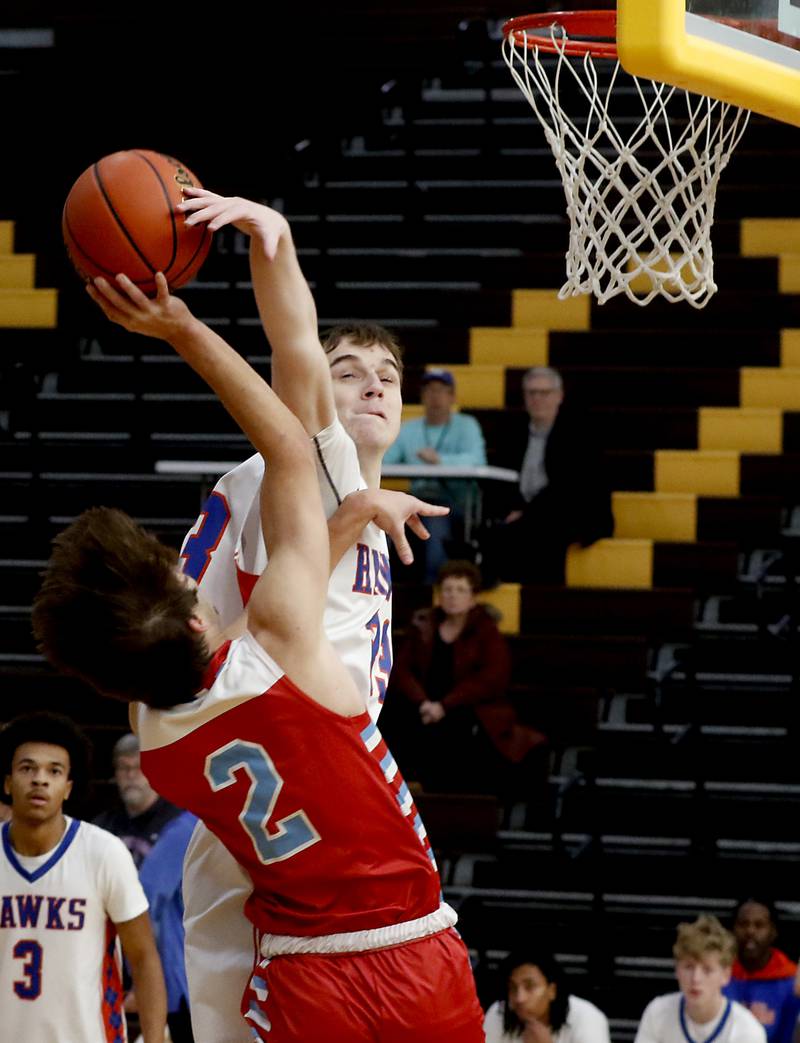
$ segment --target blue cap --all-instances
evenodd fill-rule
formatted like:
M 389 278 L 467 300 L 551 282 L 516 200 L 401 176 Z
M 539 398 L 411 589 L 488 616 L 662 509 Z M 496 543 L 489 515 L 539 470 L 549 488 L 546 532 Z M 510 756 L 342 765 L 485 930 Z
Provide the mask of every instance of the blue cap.
M 454 388 L 455 381 L 451 372 L 445 369 L 439 368 L 433 368 L 425 371 L 421 379 L 421 385 L 423 386 L 433 381 L 437 381 Z

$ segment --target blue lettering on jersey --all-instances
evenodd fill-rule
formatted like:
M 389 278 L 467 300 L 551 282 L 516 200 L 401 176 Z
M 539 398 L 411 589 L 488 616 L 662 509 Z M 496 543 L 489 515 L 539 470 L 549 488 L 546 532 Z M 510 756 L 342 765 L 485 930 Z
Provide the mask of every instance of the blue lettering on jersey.
M 84 926 L 85 916 L 86 899 L 82 898 L 74 898 L 69 901 L 69 916 L 75 919 L 69 921 L 68 928 L 71 931 L 82 930 Z
M 64 925 L 61 919 L 61 908 L 67 899 L 47 896 L 47 929 L 60 930 L 64 930 Z
M 19 927 L 34 927 L 38 926 L 39 914 L 42 902 L 42 896 L 38 895 L 17 895 L 16 898 L 19 922 Z
M 373 557 L 374 576 L 375 580 L 374 593 L 380 595 L 384 595 L 387 601 L 391 598 L 392 589 L 390 563 L 388 556 L 373 549 L 372 553 Z
M 14 917 L 13 900 L 11 896 L 2 896 L 2 905 L 0 913 L 0 928 L 13 928 L 17 926 Z
M 368 547 L 363 544 L 359 543 L 356 546 L 357 557 L 356 572 L 353 586 L 352 588 L 353 592 L 372 595 L 372 586 L 370 572 L 370 552 Z
M 230 520 L 231 512 L 225 497 L 220 492 L 212 492 L 205 504 L 200 516 L 202 520 L 197 531 L 186 539 L 180 556 L 183 560 L 183 571 L 199 583 L 203 576 Z

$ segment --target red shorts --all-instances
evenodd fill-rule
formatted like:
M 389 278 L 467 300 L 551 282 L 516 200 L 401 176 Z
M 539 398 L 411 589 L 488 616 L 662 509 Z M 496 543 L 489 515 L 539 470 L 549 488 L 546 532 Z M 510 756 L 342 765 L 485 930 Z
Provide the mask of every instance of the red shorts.
M 389 948 L 349 954 L 282 955 L 259 962 L 243 999 L 242 1010 L 256 1038 L 268 1043 L 435 1043 L 484 1043 L 483 1019 L 465 946 L 456 932 L 450 929 L 428 937 Z

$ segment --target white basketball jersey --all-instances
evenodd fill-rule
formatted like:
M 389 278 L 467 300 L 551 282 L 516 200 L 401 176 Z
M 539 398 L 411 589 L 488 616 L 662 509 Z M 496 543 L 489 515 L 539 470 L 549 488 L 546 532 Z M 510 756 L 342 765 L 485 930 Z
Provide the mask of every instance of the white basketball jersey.
M 736 1001 L 725 1000 L 720 1014 L 710 1022 L 703 1024 L 694 1023 L 686 1013 L 681 993 L 673 993 L 657 997 L 649 1003 L 644 1012 L 637 1033 L 635 1043 L 766 1043 L 766 1032 L 750 1011 Z
M 11 846 L 8 822 L 3 826 L 0 866 L 0 1037 L 20 1043 L 122 1043 L 126 1040 L 119 946 L 114 925 L 140 916 L 148 907 L 131 855 L 117 837 L 93 825 L 67 818 L 67 828 L 57 848 L 37 858 L 19 856 Z
M 254 947 L 252 928 L 244 915 L 244 903 L 252 888 L 250 879 L 212 833 L 199 823 L 190 842 L 184 865 L 186 959 L 195 1043 L 250 1043 L 250 1031 L 239 1013 L 239 1002 L 252 970 Z M 216 606 L 224 627 L 239 617 L 253 584 L 266 566 L 266 552 L 261 532 L 259 494 L 264 465 L 261 455 L 255 455 L 220 479 L 208 499 L 203 512 L 183 543 L 184 570 L 196 579 L 206 599 Z M 391 582 L 386 535 L 372 523 L 366 527 L 356 545 L 347 551 L 331 575 L 324 621 L 326 634 L 352 675 L 374 721 L 379 715 L 392 663 L 391 626 Z M 314 438 L 319 482 L 325 515 L 330 518 L 347 494 L 365 488 L 355 445 L 338 419 Z
M 255 455 L 221 478 L 210 495 L 202 513 L 184 541 L 181 553 L 185 572 L 196 580 L 205 598 L 217 608 L 225 627 L 240 615 L 254 583 L 266 566 L 267 557 L 261 532 L 259 494 L 264 465 L 261 455 Z M 384 698 L 392 661 L 391 628 L 391 579 L 386 536 L 377 526 L 369 524 L 334 569 L 329 583 L 325 622 L 326 634 L 354 678 L 374 721 L 377 717 Z M 338 419 L 313 439 L 324 512 L 330 518 L 347 494 L 367 487 L 360 472 L 356 447 Z

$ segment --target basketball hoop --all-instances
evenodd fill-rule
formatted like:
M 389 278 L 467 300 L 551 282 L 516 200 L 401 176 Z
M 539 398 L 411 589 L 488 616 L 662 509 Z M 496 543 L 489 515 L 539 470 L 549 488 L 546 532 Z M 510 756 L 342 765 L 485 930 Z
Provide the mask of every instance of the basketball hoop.
M 558 293 L 561 299 L 591 292 L 601 304 L 622 293 L 641 306 L 659 296 L 703 308 L 717 289 L 714 279 L 711 233 L 718 180 L 748 123 L 749 111 L 653 81 L 630 77 L 620 68 L 616 46 L 616 11 L 594 11 L 547 13 L 514 18 L 503 26 L 503 58 L 542 125 L 564 185 L 570 228 L 566 265 L 567 280 Z M 632 120 L 623 112 L 611 113 L 612 97 L 619 110 L 622 84 L 632 84 L 643 109 Z

